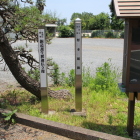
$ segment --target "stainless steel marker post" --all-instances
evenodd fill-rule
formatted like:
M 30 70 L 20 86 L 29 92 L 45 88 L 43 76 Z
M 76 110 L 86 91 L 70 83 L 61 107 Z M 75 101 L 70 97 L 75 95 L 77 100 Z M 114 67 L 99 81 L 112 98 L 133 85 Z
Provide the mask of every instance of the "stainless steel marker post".
M 75 102 L 76 112 L 81 112 L 82 110 L 82 44 L 81 29 L 81 19 L 77 18 L 75 21 Z
M 46 60 L 47 62 L 46 57 L 46 34 L 45 27 L 40 27 L 38 30 L 38 39 L 39 55 L 40 73 L 41 93 L 41 108 L 42 112 L 48 114 L 48 88 L 47 73 L 47 67 Z

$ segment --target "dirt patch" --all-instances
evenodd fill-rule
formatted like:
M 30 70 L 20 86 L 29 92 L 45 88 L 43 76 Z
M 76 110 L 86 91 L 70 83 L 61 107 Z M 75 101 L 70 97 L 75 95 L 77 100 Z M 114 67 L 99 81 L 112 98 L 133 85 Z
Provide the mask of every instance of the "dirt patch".
M 19 124 L 11 125 L 4 123 L 4 122 L 3 118 L 0 118 L 0 140 L 73 140 L 59 135 L 58 135 L 45 131 L 44 131 L 30 127 L 23 125 Z

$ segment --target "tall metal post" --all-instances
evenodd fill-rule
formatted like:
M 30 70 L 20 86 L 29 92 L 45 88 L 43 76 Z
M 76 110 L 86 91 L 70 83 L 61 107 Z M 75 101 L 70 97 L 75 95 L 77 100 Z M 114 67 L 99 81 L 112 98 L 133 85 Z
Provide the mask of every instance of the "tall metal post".
M 40 84 L 41 90 L 41 108 L 42 112 L 48 114 L 48 88 L 47 73 L 47 65 L 46 60 L 47 62 L 46 57 L 47 59 L 46 54 L 46 34 L 45 27 L 39 27 L 38 32 L 38 40 L 39 60 L 40 64 L 39 62 L 40 66 L 40 80 L 41 86 Z
M 81 27 L 81 19 L 77 18 L 75 21 L 75 104 L 76 112 L 81 112 L 82 110 L 82 42 Z

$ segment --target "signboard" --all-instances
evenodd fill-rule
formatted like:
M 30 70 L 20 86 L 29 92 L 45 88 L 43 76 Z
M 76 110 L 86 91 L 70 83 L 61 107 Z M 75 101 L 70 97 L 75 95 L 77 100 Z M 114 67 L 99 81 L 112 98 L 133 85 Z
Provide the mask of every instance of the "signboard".
M 41 94 L 41 108 L 42 112 L 48 114 L 48 96 L 47 83 L 48 85 L 47 80 L 47 71 L 46 56 L 46 38 L 45 40 L 46 36 L 45 27 L 41 27 L 43 28 L 39 28 L 38 31 L 38 44 L 39 54 L 39 58 L 40 74 L 40 78 Z
M 76 112 L 82 112 L 82 43 L 81 28 L 81 19 L 77 18 L 75 21 L 75 100 Z
M 80 20 L 79 18 L 75 20 L 75 56 L 76 70 L 76 75 L 81 75 L 82 73 L 82 45 L 81 30 L 81 18 Z
M 46 87 L 47 85 L 47 78 L 46 80 L 47 75 L 47 71 L 46 58 L 46 48 L 45 33 L 45 29 L 38 29 L 38 37 L 39 51 L 39 58 L 40 64 L 39 62 L 40 66 L 40 75 L 41 87 Z

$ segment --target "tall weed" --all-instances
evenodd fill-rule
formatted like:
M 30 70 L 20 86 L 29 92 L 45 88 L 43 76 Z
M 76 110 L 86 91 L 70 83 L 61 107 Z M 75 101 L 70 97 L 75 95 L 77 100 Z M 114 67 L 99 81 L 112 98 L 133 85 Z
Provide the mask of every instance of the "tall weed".
M 119 87 L 117 86 L 118 80 L 120 76 L 120 73 L 118 73 L 118 69 L 111 64 L 111 62 L 110 64 L 111 60 L 109 60 L 110 62 L 106 62 L 101 65 L 101 67 L 98 67 L 96 70 L 96 74 L 94 78 L 94 80 L 93 78 L 90 82 L 90 88 L 93 90 L 99 91 L 102 90 L 108 90 Z
M 89 67 L 85 68 L 87 67 L 83 67 L 82 76 L 82 83 L 83 87 L 88 87 L 90 82 L 93 80 L 93 75 L 92 77 L 91 71 Z
M 68 74 L 68 77 L 65 77 L 65 81 L 66 85 L 71 87 L 75 85 L 75 70 L 73 69 L 72 68 Z

